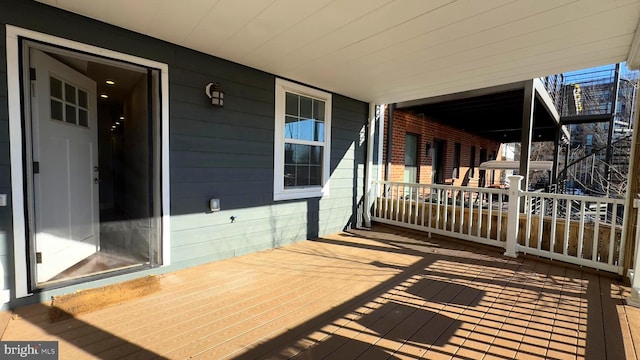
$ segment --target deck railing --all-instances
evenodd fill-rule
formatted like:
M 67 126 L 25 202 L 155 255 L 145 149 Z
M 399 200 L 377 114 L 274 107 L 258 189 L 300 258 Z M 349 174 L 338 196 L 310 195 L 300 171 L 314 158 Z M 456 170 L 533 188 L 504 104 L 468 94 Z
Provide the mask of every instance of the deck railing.
M 442 235 L 456 237 L 495 246 L 502 246 L 506 239 L 506 221 L 507 191 L 503 189 L 475 188 L 444 185 L 416 184 L 393 182 L 374 182 L 374 190 L 377 194 L 373 208 L 372 219 L 379 222 L 396 225 Z
M 374 181 L 372 189 L 375 193 L 371 207 L 373 221 L 424 231 L 431 235 L 432 233 L 504 248 L 505 255 L 516 256 L 520 252 L 621 274 L 624 244 L 622 233 L 624 227 L 623 212 L 624 200 L 618 199 L 524 191 L 520 190 L 521 177 L 514 176 L 510 178 L 511 189 L 474 188 L 443 185 L 402 183 L 398 182 Z

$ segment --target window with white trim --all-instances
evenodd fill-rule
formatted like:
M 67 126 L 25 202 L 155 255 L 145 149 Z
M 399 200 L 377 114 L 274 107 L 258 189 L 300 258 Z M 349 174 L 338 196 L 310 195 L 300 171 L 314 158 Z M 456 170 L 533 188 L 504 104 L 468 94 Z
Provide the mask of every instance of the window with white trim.
M 282 200 L 303 198 L 320 197 L 328 193 L 330 146 L 331 112 L 332 94 L 280 79 L 276 79 L 274 155 L 274 200 Z

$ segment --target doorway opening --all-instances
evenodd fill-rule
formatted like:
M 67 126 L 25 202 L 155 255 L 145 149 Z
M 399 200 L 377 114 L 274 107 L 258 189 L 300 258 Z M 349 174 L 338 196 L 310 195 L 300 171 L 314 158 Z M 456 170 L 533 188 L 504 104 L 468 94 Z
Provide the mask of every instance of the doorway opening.
M 22 61 L 25 141 L 24 145 L 27 186 L 29 236 L 27 247 L 31 289 L 59 286 L 84 280 L 88 277 L 106 276 L 162 264 L 161 244 L 161 119 L 160 70 L 126 62 L 61 48 L 54 45 L 22 40 Z
M 487 186 L 486 181 L 486 170 L 482 169 L 480 169 L 479 174 L 479 178 L 478 182 L 479 186 Z M 487 149 L 485 148 L 480 148 L 479 155 L 479 162 L 482 163 L 488 160 L 487 157 Z
M 436 184 L 440 184 L 444 183 L 445 177 L 444 166 L 445 168 L 446 145 L 446 141 L 442 139 L 434 139 L 433 141 L 434 147 L 432 169 L 432 183 Z

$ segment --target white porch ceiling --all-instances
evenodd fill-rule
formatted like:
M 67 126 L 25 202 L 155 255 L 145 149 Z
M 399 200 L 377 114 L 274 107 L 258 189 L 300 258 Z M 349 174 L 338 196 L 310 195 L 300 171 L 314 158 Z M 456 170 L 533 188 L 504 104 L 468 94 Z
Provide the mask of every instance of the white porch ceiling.
M 571 70 L 628 60 L 633 64 L 639 63 L 636 31 L 640 17 L 640 0 L 309 0 L 38 0 L 50 5 L 281 76 L 369 102 L 394 103 L 498 85 Z

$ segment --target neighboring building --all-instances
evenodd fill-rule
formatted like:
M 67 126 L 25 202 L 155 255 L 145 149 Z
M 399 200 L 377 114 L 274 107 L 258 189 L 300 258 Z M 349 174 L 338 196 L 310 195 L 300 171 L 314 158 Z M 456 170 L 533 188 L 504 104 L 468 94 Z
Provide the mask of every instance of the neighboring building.
M 558 114 L 553 101 L 541 78 L 527 81 L 428 99 L 417 100 L 391 106 L 386 114 L 383 157 L 388 171 L 384 176 L 388 181 L 428 184 L 445 184 L 471 187 L 497 185 L 504 182 L 508 172 L 493 170 L 489 171 L 477 169 L 481 163 L 488 160 L 514 160 L 514 152 L 510 144 L 550 142 L 568 135 L 559 124 Z M 523 138 L 522 123 L 532 121 L 530 138 Z M 527 91 L 531 91 L 534 95 L 527 111 L 523 110 Z M 522 116 L 530 111 L 524 122 Z M 389 137 L 389 123 L 392 129 Z M 388 148 L 389 140 L 393 144 Z
M 436 121 L 403 109 L 394 109 L 393 114 L 393 127 L 392 158 L 390 172 L 390 181 L 429 184 L 435 183 L 440 184 L 445 183 L 458 186 L 477 186 L 482 174 L 476 167 L 483 161 L 496 159 L 500 146 L 498 141 L 483 137 Z M 387 163 L 385 154 L 384 162 Z M 385 128 L 385 140 L 387 133 Z
M 634 118 L 635 100 L 638 78 L 638 71 L 628 71 L 624 63 L 620 63 L 563 74 L 563 101 L 561 122 L 569 127 L 571 136 L 566 156 L 561 158 L 570 166 L 561 173 L 561 178 L 566 180 L 567 187 L 595 195 L 605 195 L 617 197 L 624 196 L 629 168 L 631 135 Z

